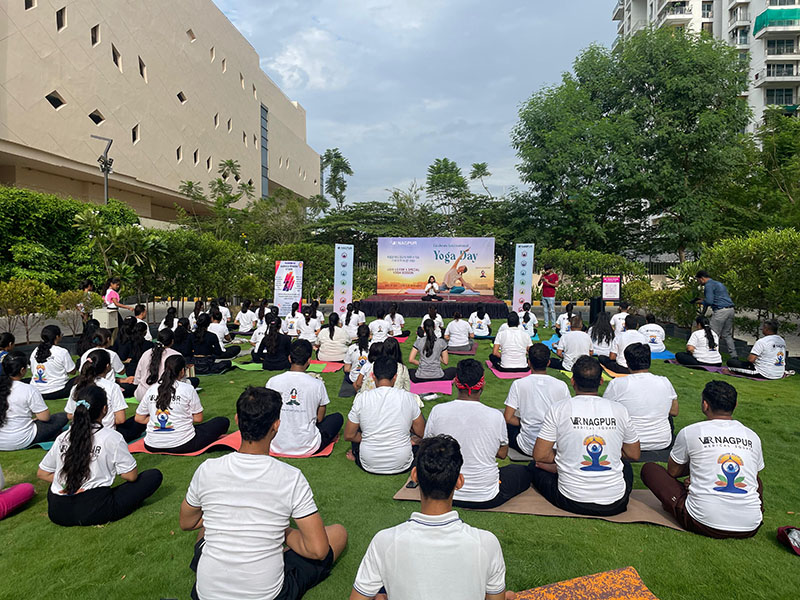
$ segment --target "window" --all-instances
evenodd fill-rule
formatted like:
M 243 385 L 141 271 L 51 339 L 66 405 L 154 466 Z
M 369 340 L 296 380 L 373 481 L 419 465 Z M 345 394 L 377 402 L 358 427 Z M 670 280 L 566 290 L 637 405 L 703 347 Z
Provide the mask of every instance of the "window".
M 794 76 L 794 65 L 790 63 L 786 63 L 784 64 L 767 64 L 766 71 L 766 77 L 779 77 Z
M 187 101 L 186 95 L 181 91 L 177 94 L 177 99 L 179 100 L 181 104 L 185 104 Z
M 224 74 L 227 70 L 227 63 L 226 59 L 223 58 L 221 62 L 222 70 L 222 71 Z
M 121 72 L 123 71 L 122 64 L 122 60 L 121 55 L 115 46 L 112 43 L 112 59 L 114 63 Z
M 245 79 L 242 73 L 240 73 L 240 83 L 243 90 L 245 89 Z
M 38 5 L 37 4 L 36 0 L 25 0 L 24 5 L 25 10 L 30 10 L 36 7 Z
M 707 19 L 713 18 L 713 2 L 702 2 L 702 18 L 709 18 Z
M 95 110 L 87 116 L 98 126 L 104 122 L 105 118 L 99 110 Z
M 196 148 L 193 154 L 193 162 L 196 167 L 199 163 L 199 150 L 197 149 Z
M 91 44 L 93 47 L 98 45 L 101 41 L 100 34 L 100 25 L 98 24 L 91 28 Z
M 217 112 L 214 116 L 214 125 L 215 129 L 219 127 L 219 115 Z
M 212 46 L 210 49 L 210 62 L 214 62 L 216 54 L 215 49 L 216 48 Z
M 776 39 L 767 41 L 767 55 L 776 55 L 793 54 L 795 51 L 795 44 L 794 39 Z
M 786 89 L 766 89 L 766 104 L 771 105 L 790 105 L 794 104 L 794 91 L 791 87 Z
M 269 188 L 268 177 L 269 173 L 268 168 L 268 110 L 266 106 L 262 104 L 261 107 L 261 177 L 261 196 L 264 197 L 268 196 Z
M 53 107 L 53 108 L 57 110 L 63 106 L 66 102 L 63 98 L 58 92 L 54 90 L 54 91 L 44 97 Z
M 254 133 L 253 136 L 253 145 L 257 150 L 258 144 L 258 140 L 256 135 Z
M 56 19 L 57 31 L 61 31 L 66 28 L 67 22 L 66 7 L 62 7 L 62 8 L 56 11 Z
M 186 34 L 191 44 L 192 43 L 196 41 L 196 36 L 191 28 L 186 31 Z
M 243 131 L 242 134 L 242 139 L 243 143 L 247 148 L 248 139 L 247 141 L 247 136 L 246 132 Z
M 182 147 L 180 146 L 178 146 L 176 150 L 176 156 L 177 162 L 181 162 L 183 157 L 182 151 Z
M 713 22 L 706 22 L 702 23 L 701 28 L 702 32 L 711 35 L 713 35 Z
M 253 95 L 254 99 L 258 100 L 257 99 L 257 89 L 254 83 L 252 87 Z
M 788 6 L 797 4 L 797 0 L 769 0 L 769 5 L 772 6 Z
M 227 123 L 227 127 L 229 134 L 232 130 L 232 119 L 228 119 Z
M 140 137 L 140 128 L 139 124 L 137 124 L 132 128 L 131 132 L 132 144 L 135 144 L 134 145 L 139 141 Z
M 209 156 L 206 161 L 206 167 L 209 172 L 212 170 L 212 158 L 213 157 Z
M 249 179 L 247 183 L 248 186 L 252 186 L 254 182 L 253 181 L 252 179 Z
M 139 71 L 140 75 L 145 82 L 146 83 L 148 82 L 147 73 L 147 68 L 141 57 L 138 57 L 138 61 Z

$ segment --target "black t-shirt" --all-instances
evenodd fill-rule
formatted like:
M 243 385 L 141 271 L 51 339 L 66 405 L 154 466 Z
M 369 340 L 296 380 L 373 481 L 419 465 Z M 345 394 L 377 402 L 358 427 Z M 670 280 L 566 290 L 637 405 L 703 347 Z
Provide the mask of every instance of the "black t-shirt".
M 199 341 L 196 335 L 192 335 L 192 350 L 193 356 L 218 356 L 223 353 L 219 343 L 219 338 L 214 334 L 207 331 Z
M 262 340 L 256 354 L 261 357 L 264 370 L 270 370 L 275 371 L 288 369 L 290 365 L 288 357 L 291 349 L 291 337 L 285 334 L 279 333 L 275 352 L 271 354 L 267 352 L 267 339 Z
M 152 342 L 144 340 L 138 347 L 129 341 L 118 344 L 117 352 L 120 358 L 125 364 L 126 375 L 130 376 L 135 374 L 136 368 L 142 355 L 153 346 Z M 128 360 L 129 358 L 131 362 L 124 362 Z

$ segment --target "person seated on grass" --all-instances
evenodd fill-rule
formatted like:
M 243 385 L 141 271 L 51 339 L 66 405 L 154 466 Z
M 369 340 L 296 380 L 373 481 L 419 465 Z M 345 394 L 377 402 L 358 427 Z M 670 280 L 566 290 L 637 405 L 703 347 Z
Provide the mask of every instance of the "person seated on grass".
M 410 392 L 410 376 L 409 369 L 404 365 L 403 360 L 402 351 L 399 341 L 391 337 L 384 342 L 383 349 L 383 354 L 392 358 L 397 362 L 398 369 L 397 376 L 394 387 Z
M 169 306 L 167 310 L 166 314 L 164 318 L 160 323 L 158 327 L 158 331 L 161 331 L 165 329 L 169 329 L 174 332 L 178 326 L 177 308 L 173 306 Z
M 223 318 L 222 323 L 226 325 L 226 326 L 230 326 L 232 317 L 231 312 L 227 305 L 227 300 L 223 297 L 219 297 L 216 301 L 216 306 L 221 312 Z
M 346 457 L 368 473 L 391 475 L 405 472 L 410 469 L 415 448 L 412 444 L 411 433 L 420 439 L 424 433 L 425 423 L 415 395 L 393 387 L 397 374 L 397 363 L 392 357 L 382 356 L 375 361 L 372 375 L 376 383 L 376 389 L 359 394 L 355 398 L 344 429 L 344 439 L 352 443 Z
M 360 301 L 355 301 L 346 305 L 346 312 L 343 318 L 344 326 L 352 341 L 358 338 L 358 330 L 360 326 L 366 323 L 366 317 L 360 307 Z
M 281 429 L 272 441 L 272 448 L 275 453 L 296 456 L 314 454 L 326 448 L 337 436 L 344 422 L 343 416 L 339 413 L 326 414 L 326 407 L 330 402 L 324 382 L 306 372 L 314 349 L 307 340 L 297 340 L 291 345 L 290 356 L 291 367 L 289 371 L 272 377 L 266 382 L 266 387 L 280 393 L 283 399 L 283 406 L 281 410 Z
M 119 520 L 131 514 L 160 487 L 163 478 L 160 470 L 154 469 L 138 472 L 137 464 L 121 434 L 113 429 L 101 426 L 108 409 L 105 391 L 97 386 L 89 386 L 82 389 L 76 400 L 76 407 L 71 428 L 60 434 L 39 465 L 37 477 L 51 484 L 48 493 L 48 516 L 53 523 L 64 526 L 93 526 Z M 119 486 L 111 487 L 117 475 L 126 481 Z
M 171 356 L 177 356 L 181 354 L 173 348 L 174 342 L 174 333 L 168 328 L 158 332 L 153 348 L 145 352 L 138 364 L 133 383 L 137 386 L 133 396 L 140 401 L 151 386 L 157 383 L 163 373 L 165 361 Z M 195 377 L 190 377 L 186 380 L 196 389 L 199 385 L 199 379 Z
M 230 360 L 226 359 L 226 354 L 219 342 L 219 337 L 207 329 L 211 324 L 211 317 L 206 313 L 202 313 L 197 321 L 197 327 L 191 339 L 191 356 L 190 360 L 195 366 L 195 372 L 202 375 L 221 374 L 226 372 L 233 368 Z
M 255 330 L 257 321 L 257 313 L 251 309 L 252 303 L 250 300 L 244 299 L 240 307 L 240 311 L 235 319 L 234 323 L 238 330 L 238 333 L 245 336 L 250 334 Z
M 457 399 L 433 407 L 426 424 L 424 438 L 431 438 L 441 434 L 452 436 L 459 443 L 464 461 L 461 470 L 465 484 L 455 492 L 453 505 L 458 507 L 476 509 L 496 508 L 531 487 L 530 471 L 523 465 L 507 465 L 499 469 L 495 459 L 503 460 L 507 458 L 509 443 L 505 420 L 499 410 L 484 405 L 481 401 L 481 394 L 485 383 L 484 368 L 477 360 L 467 359 L 459 362 L 457 369 L 458 373 L 454 382 L 458 392 Z
M 442 316 L 438 312 L 435 306 L 431 305 L 428 309 L 428 311 L 422 318 L 420 325 L 422 328 L 427 320 L 432 320 L 434 324 L 434 330 L 437 337 L 442 337 L 445 327 Z
M 376 309 L 376 318 L 374 321 L 370 322 L 368 326 L 370 330 L 372 343 L 382 343 L 389 337 L 392 327 L 391 323 L 386 320 L 386 311 L 380 307 Z
M 532 458 L 534 445 L 545 416 L 553 405 L 571 397 L 566 383 L 560 379 L 548 375 L 546 370 L 550 360 L 550 350 L 543 343 L 535 343 L 528 351 L 528 360 L 532 375 L 513 381 L 505 402 L 504 414 L 510 448 Z
M 661 502 L 664 509 L 675 516 L 681 525 L 690 531 L 713 538 L 746 538 L 754 536 L 763 522 L 763 485 L 758 473 L 765 468 L 761 441 L 756 433 L 732 417 L 737 404 L 737 390 L 729 384 L 721 381 L 712 381 L 707 383 L 702 393 L 701 409 L 707 420 L 686 426 L 678 433 L 666 468 L 654 463 L 646 463 L 641 470 L 641 480 Z M 678 479 L 687 476 L 683 483 Z
M 756 378 L 767 379 L 782 379 L 785 373 L 788 356 L 785 339 L 778 335 L 779 323 L 774 320 L 767 320 L 762 327 L 763 337 L 757 340 L 750 351 L 747 361 L 743 361 L 733 358 L 726 362 L 731 371 Z
M 258 310 L 256 312 L 257 317 L 256 320 L 256 332 L 260 329 L 264 329 L 267 323 L 266 318 L 271 315 L 271 311 L 269 307 L 269 303 L 266 299 L 262 299 L 259 306 Z
M 591 337 L 582 329 L 584 328 L 583 321 L 580 315 L 574 315 L 570 323 L 570 331 L 566 332 L 560 337 L 556 347 L 556 352 L 559 358 L 551 358 L 549 366 L 554 369 L 570 371 L 576 360 L 582 356 L 593 356 L 593 343 Z
M 12 451 L 27 448 L 33 444 L 54 440 L 61 432 L 67 421 L 66 413 L 51 414 L 39 391 L 35 386 L 22 382 L 27 370 L 27 359 L 22 352 L 12 350 L 2 360 L 3 373 L 0 377 L 0 451 Z
M 32 499 L 35 494 L 35 489 L 33 485 L 29 483 L 21 483 L 4 489 L 5 484 L 5 480 L 2 468 L 0 468 L 0 521 Z
M 166 360 L 163 374 L 157 383 L 149 388 L 136 410 L 135 422 L 146 426 L 144 445 L 149 452 L 163 452 L 175 454 L 189 454 L 203 449 L 227 433 L 230 423 L 227 417 L 215 417 L 203 423 L 203 408 L 196 390 L 189 384 L 184 382 L 186 364 L 183 356 L 171 356 Z
M 194 307 L 188 318 L 189 322 L 190 331 L 196 331 L 197 321 L 199 319 L 200 315 L 205 314 L 204 305 L 202 301 L 198 300 L 194 302 Z
M 266 331 L 258 346 L 254 350 L 252 354 L 252 362 L 262 362 L 263 370 L 272 371 L 284 371 L 290 368 L 289 356 L 291 351 L 292 337 L 281 332 L 281 324 L 279 319 L 271 314 L 266 317 L 267 326 Z
M 625 352 L 626 360 L 631 372 L 631 376 L 613 379 L 608 385 L 603 395 L 604 398 L 618 402 L 625 407 L 639 436 L 641 451 L 654 451 L 667 449 L 672 445 L 674 425 L 673 420 L 679 413 L 679 409 L 677 393 L 668 378 L 650 373 L 651 353 L 647 345 L 639 343 L 627 345 Z
M 193 341 L 194 337 L 189 326 L 188 318 L 184 317 L 178 319 L 177 325 L 174 331 L 174 338 L 173 349 L 179 352 L 185 358 L 189 360 L 192 356 Z
M 639 343 L 643 344 L 649 348 L 648 342 L 647 338 L 636 329 L 636 319 L 634 315 L 628 315 L 626 318 L 625 330 L 621 332 L 617 332 L 611 346 L 611 349 L 608 357 L 602 356 L 598 357 L 600 364 L 608 370 L 620 374 L 629 374 L 630 372 L 625 356 L 625 350 L 630 344 Z
M 358 377 L 353 385 L 354 389 L 358 392 L 371 390 L 376 388 L 374 379 L 371 375 L 373 371 L 373 366 L 377 358 L 384 355 L 384 342 L 378 342 L 370 345 L 367 357 L 367 362 L 362 366 Z
M 125 374 L 125 366 L 118 354 L 111 348 L 112 340 L 112 332 L 104 328 L 100 328 L 95 331 L 92 341 L 94 347 L 86 351 L 81 357 L 79 363 L 81 369 L 90 354 L 94 351 L 98 349 L 102 350 L 108 354 L 111 367 L 104 377 L 111 383 L 115 383 L 121 387 L 125 397 L 132 397 L 136 387 L 133 383 L 134 377 L 130 376 L 123 378 L 117 378 L 116 374 Z
M 284 318 L 282 325 L 282 332 L 290 337 L 295 338 L 298 336 L 299 322 L 305 319 L 304 315 L 300 311 L 300 303 L 294 302 L 291 307 L 290 313 Z
M 630 329 L 626 320 L 629 315 L 628 310 L 630 306 L 628 302 L 624 301 L 620 301 L 617 313 L 611 317 L 611 324 L 614 329 L 617 336 Z
M 305 306 L 302 311 L 302 318 L 297 321 L 296 325 L 298 333 L 298 339 L 305 340 L 314 346 L 318 346 L 318 337 L 322 327 L 321 322 L 314 316 L 314 309 L 310 306 Z
M 589 329 L 588 333 L 592 341 L 593 351 L 592 355 L 599 358 L 601 356 L 609 356 L 611 348 L 615 335 L 614 328 L 611 326 L 609 313 L 602 311 L 597 314 L 595 321 Z
M 5 332 L 0 335 L 0 377 L 3 374 L 2 363 L 3 358 L 11 352 L 13 352 L 15 345 L 15 338 L 13 334 L 9 332 Z
M 144 339 L 149 342 L 153 341 L 152 335 L 149 329 L 148 318 L 148 313 L 146 305 L 142 304 L 138 304 L 134 306 L 134 316 L 138 323 L 143 323 L 146 328 L 144 335 Z
M 536 316 L 533 312 L 531 303 L 525 302 L 522 307 L 522 310 L 518 313 L 520 318 L 520 325 L 529 335 L 532 338 L 536 337 L 538 333 L 538 320 Z
M 719 351 L 719 335 L 711 329 L 709 321 L 707 317 L 700 315 L 695 320 L 692 331 L 686 345 L 688 351 L 676 353 L 675 359 L 682 365 L 692 367 L 700 367 L 704 366 L 717 367 L 722 367 L 722 357 Z
M 465 479 L 461 472 L 463 460 L 459 443 L 450 436 L 441 435 L 421 441 L 416 463 L 411 472 L 411 479 L 419 485 L 421 502 L 420 511 L 412 513 L 411 518 L 399 525 L 379 532 L 374 536 L 361 562 L 351 591 L 350 600 L 398 598 L 431 598 L 504 600 L 515 598 L 513 593 L 506 594 L 504 558 L 500 544 L 493 533 L 471 527 L 462 521 L 453 509 L 453 494 L 463 487 Z
M 472 340 L 474 337 L 474 333 L 468 321 L 464 320 L 460 312 L 456 311 L 451 322 L 447 326 L 444 333 L 443 339 L 448 342 L 448 351 L 465 352 L 472 350 Z
M 585 356 L 578 359 L 572 369 L 572 382 L 576 396 L 553 405 L 545 417 L 533 450 L 534 462 L 530 464 L 533 485 L 552 505 L 572 513 L 599 516 L 614 516 L 626 510 L 633 483 L 633 472 L 630 463 L 622 460 L 635 461 L 640 458 L 640 448 L 637 434 L 625 407 L 619 403 L 599 397 L 598 392 L 602 379 L 602 370 L 599 363 L 590 357 Z
M 325 318 L 323 313 L 320 309 L 320 303 L 318 299 L 313 299 L 310 304 L 311 309 L 313 318 L 317 319 L 321 326 L 325 324 Z
M 345 357 L 345 364 L 344 368 L 345 378 L 350 384 L 355 384 L 358 380 L 362 368 L 368 363 L 368 359 L 370 346 L 369 338 L 370 334 L 369 327 L 365 324 L 361 324 L 357 330 L 357 337 L 353 339 L 355 343 L 351 344 Z
M 398 310 L 398 304 L 394 301 L 390 306 L 389 311 L 385 318 L 385 319 L 390 325 L 390 335 L 396 337 L 407 337 L 411 334 L 409 330 L 404 330 L 405 321 L 403 315 L 397 312 Z
M 222 353 L 221 358 L 226 359 L 231 359 L 237 356 L 241 352 L 241 347 L 237 345 L 226 347 L 225 345 L 231 342 L 232 338 L 226 325 L 223 321 L 222 313 L 217 309 L 212 309 L 209 314 L 211 321 L 207 330 L 217 336 Z
M 200 530 L 190 568 L 198 574 L 191 598 L 247 598 L 296 600 L 327 577 L 334 563 L 346 546 L 348 532 L 340 525 L 325 526 L 313 498 L 312 491 L 302 471 L 270 456 L 270 444 L 283 425 L 280 420 L 282 404 L 281 394 L 269 389 L 248 387 L 236 401 L 236 418 L 243 441 L 238 451 L 204 461 L 195 471 L 180 510 L 180 528 L 185 531 Z M 290 527 L 292 519 L 297 527 Z
M 152 342 L 145 339 L 145 333 L 147 330 L 147 325 L 139 321 L 133 317 L 128 317 L 123 321 L 123 325 L 112 348 L 118 355 L 123 364 L 126 376 L 133 376 L 135 372 L 142 355 L 149 349 L 152 348 Z
M 519 315 L 514 312 L 509 312 L 507 319 L 508 328 L 503 330 L 499 331 L 494 341 L 493 350 L 489 357 L 490 361 L 495 369 L 502 372 L 523 372 L 528 371 L 527 355 L 528 349 L 532 344 L 530 336 L 519 326 Z
M 32 353 L 30 357 L 31 383 L 41 394 L 44 400 L 55 400 L 67 398 L 75 380 L 70 380 L 70 375 L 75 372 L 76 366 L 69 352 L 64 348 L 58 345 L 62 338 L 60 327 L 53 325 L 46 325 L 41 332 L 41 342 Z
M 653 314 L 648 313 L 645 318 L 646 320 L 646 324 L 640 327 L 638 331 L 644 335 L 647 340 L 652 353 L 660 353 L 666 350 L 665 342 L 666 334 L 662 326 L 658 324 L 657 325 L 655 317 Z
M 565 312 L 559 315 L 556 320 L 554 327 L 555 335 L 560 336 L 569 331 L 571 327 L 571 320 L 574 315 L 573 311 L 574 309 L 574 304 L 570 302 L 565 307 Z
M 417 369 L 409 369 L 410 380 L 415 383 L 430 381 L 453 380 L 456 375 L 456 367 L 449 367 L 442 369 L 441 364 L 447 365 L 449 361 L 448 342 L 436 335 L 435 321 L 431 319 L 423 322 L 422 327 L 418 328 L 418 338 L 415 342 L 410 352 L 409 359 L 410 364 L 416 365 Z
M 328 325 L 324 326 L 318 337 L 319 349 L 317 355 L 318 360 L 328 362 L 342 362 L 346 355 L 350 341 L 350 337 L 346 330 L 342 327 L 339 314 L 334 311 L 329 317 Z
M 492 336 L 491 319 L 485 309 L 484 303 L 478 303 L 475 311 L 470 316 L 468 321 L 472 328 L 476 339 L 488 338 Z
M 79 356 L 83 355 L 85 352 L 95 347 L 92 341 L 95 333 L 100 327 L 100 323 L 95 319 L 89 319 L 84 325 L 76 346 L 76 354 Z

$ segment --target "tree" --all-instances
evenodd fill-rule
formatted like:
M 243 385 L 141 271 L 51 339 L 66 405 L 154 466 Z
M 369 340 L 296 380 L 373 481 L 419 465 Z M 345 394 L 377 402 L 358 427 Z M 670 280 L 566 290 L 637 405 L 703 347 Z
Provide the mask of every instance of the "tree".
M 428 168 L 426 184 L 426 192 L 429 198 L 434 202 L 434 206 L 444 215 L 445 227 L 452 235 L 455 230 L 455 217 L 459 210 L 459 203 L 470 195 L 468 184 L 456 162 L 445 157 L 434 161 Z
M 7 319 L 8 331 L 13 332 L 18 324 L 22 324 L 26 337 L 26 343 L 30 343 L 30 333 L 34 327 L 43 322 L 48 318 L 56 317 L 59 306 L 57 293 L 47 285 L 35 280 L 13 279 L 7 282 L 0 283 L 0 314 Z
M 353 176 L 353 171 L 349 162 L 343 155 L 338 148 L 334 148 L 326 150 L 322 157 L 322 169 L 328 171 L 328 175 L 325 183 L 325 192 L 329 195 L 334 198 L 337 210 L 343 209 L 345 201 L 345 193 L 347 186 L 347 182 L 344 176 Z
M 485 183 L 484 179 L 492 176 L 488 169 L 488 163 L 483 162 L 481 163 L 473 163 L 469 178 L 473 181 L 478 179 L 489 197 L 493 199 L 493 197 Z
M 329 206 L 327 200 L 318 195 L 306 199 L 284 188 L 278 188 L 268 197 L 256 200 L 244 213 L 242 231 L 254 250 L 269 244 L 288 244 L 307 240 L 310 230 Z
M 94 310 L 103 306 L 103 300 L 101 296 L 94 292 L 85 292 L 81 290 L 68 290 L 58 295 L 58 302 L 61 312 L 58 319 L 70 330 L 73 336 L 78 336 L 83 329 L 84 319 L 84 315 L 89 315 Z

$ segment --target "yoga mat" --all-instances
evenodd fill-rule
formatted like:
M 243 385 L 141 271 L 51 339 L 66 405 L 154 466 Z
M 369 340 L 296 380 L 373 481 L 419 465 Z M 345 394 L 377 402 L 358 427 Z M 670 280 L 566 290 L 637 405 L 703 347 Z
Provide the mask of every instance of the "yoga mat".
M 30 449 L 35 447 L 39 447 L 47 451 L 49 451 L 52 447 L 54 443 L 53 441 L 49 441 L 47 442 L 35 443 L 30 445 L 27 449 Z
M 410 336 L 405 336 L 403 337 L 395 337 L 395 338 L 398 342 L 402 344 L 408 340 Z
M 719 372 L 723 375 L 741 378 L 749 380 L 758 382 L 762 382 L 779 381 L 774 379 L 767 379 L 759 377 L 755 377 L 749 376 L 745 374 L 735 372 L 726 367 L 722 367 Z M 792 376 L 792 372 L 785 372 L 782 379 Z
M 602 374 L 602 380 L 606 382 L 610 382 L 612 378 L 604 370 Z M 571 379 L 572 377 L 572 372 L 563 369 L 559 371 L 566 376 Z
M 494 368 L 491 362 L 487 360 L 485 364 L 491 370 L 494 375 L 500 379 L 519 379 L 527 376 L 531 374 L 530 370 L 523 372 L 511 372 L 511 373 L 499 371 Z
M 553 335 L 550 339 L 542 342 L 545 345 L 552 351 L 555 352 L 555 347 L 560 339 L 560 337 L 555 335 Z
M 133 398 L 125 398 L 126 403 L 130 405 L 138 406 L 139 404 L 139 399 L 138 401 L 135 397 Z
M 233 366 L 242 370 L 249 371 L 262 371 L 263 367 L 262 363 L 252 363 L 254 362 L 246 363 L 239 363 L 234 361 L 232 362 Z
M 530 462 L 532 459 L 532 457 L 523 454 L 512 448 L 509 448 L 507 458 L 513 462 Z
M 723 371 L 723 367 L 717 367 L 702 365 L 683 365 L 676 360 L 672 359 L 669 359 L 664 361 L 669 364 L 672 364 L 695 370 L 703 370 L 709 372 L 716 373 L 720 373 Z
M 601 365 L 603 370 L 603 374 L 608 377 L 613 378 L 624 377 L 630 374 L 618 373 L 617 373 L 608 369 L 604 366 Z
M 310 361 L 311 365 L 319 364 L 323 365 L 323 371 L 317 371 L 315 372 L 328 373 L 332 373 L 337 372 L 344 368 L 344 363 L 340 362 L 325 362 L 314 360 Z
M 270 456 L 277 457 L 295 459 L 311 458 L 322 457 L 327 457 L 331 455 L 333 450 L 336 443 L 339 439 L 338 435 L 330 444 L 323 449 L 317 453 L 313 454 L 299 455 L 287 455 L 270 452 Z
M 513 514 L 525 514 L 543 516 L 600 519 L 617 523 L 648 523 L 684 531 L 675 518 L 664 511 L 660 503 L 650 490 L 634 490 L 631 494 L 626 512 L 612 517 L 600 517 L 574 514 L 555 507 L 532 487 L 497 508 L 488 509 L 488 512 L 497 512 Z M 419 501 L 419 488 L 407 489 L 405 485 L 394 495 L 393 500 L 410 501 Z
M 651 353 L 651 360 L 670 359 L 675 359 L 675 354 L 669 351 L 662 351 L 664 352 Z
M 624 568 L 581 577 L 544 586 L 517 593 L 516 600 L 561 600 L 569 598 L 571 600 L 658 600 L 645 585 L 638 573 L 632 566 Z
M 465 351 L 457 351 L 448 349 L 448 353 L 454 355 L 459 355 L 472 356 L 477 355 L 478 343 L 474 341 L 470 349 Z
M 325 363 L 311 363 L 307 369 L 307 372 L 312 373 L 323 373 L 325 367 Z
M 447 381 L 433 381 L 421 383 L 417 383 L 411 382 L 410 387 L 410 393 L 421 395 L 432 393 L 444 394 L 448 395 L 452 394 L 453 381 L 445 380 Z
M 196 452 L 188 454 L 176 454 L 165 452 L 149 452 L 144 445 L 144 437 L 130 444 L 128 449 L 132 453 L 137 453 L 156 454 L 174 456 L 196 456 L 212 450 L 223 450 L 225 449 L 238 450 L 242 441 L 240 432 L 237 431 L 222 437 L 208 446 Z M 334 444 L 339 440 L 338 436 L 329 445 L 318 454 L 298 456 L 291 456 L 274 453 L 269 454 L 274 457 L 295 458 L 324 457 L 330 456 L 333 450 Z

